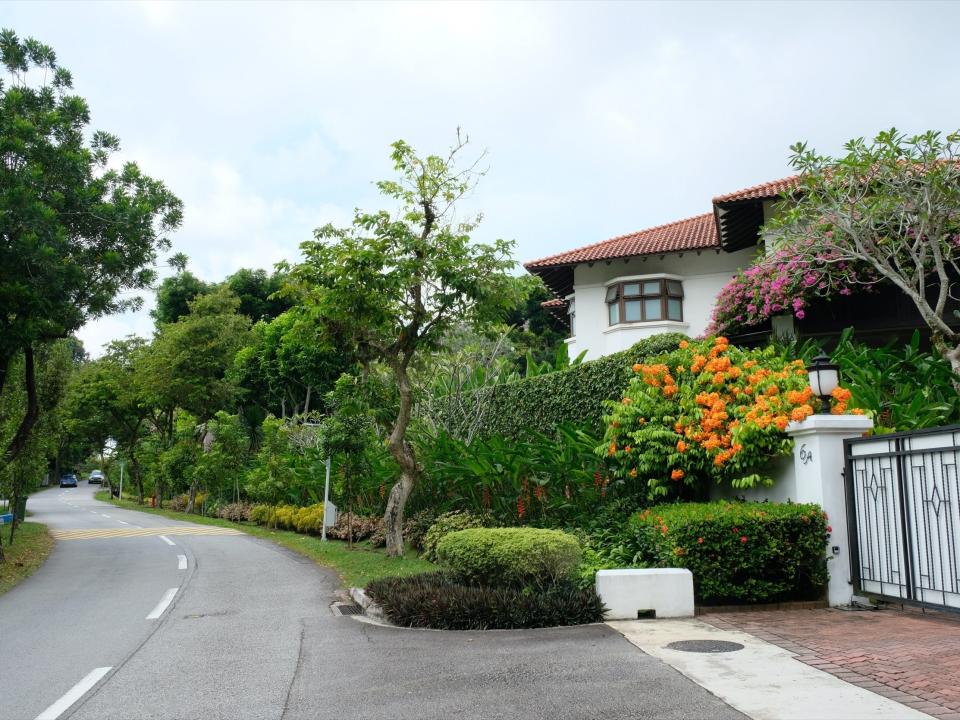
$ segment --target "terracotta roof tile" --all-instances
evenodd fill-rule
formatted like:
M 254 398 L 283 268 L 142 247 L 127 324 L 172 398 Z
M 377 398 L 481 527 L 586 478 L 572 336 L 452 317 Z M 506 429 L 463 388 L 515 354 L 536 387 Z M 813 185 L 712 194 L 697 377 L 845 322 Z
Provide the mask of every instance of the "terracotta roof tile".
M 558 254 L 525 263 L 524 267 L 530 270 L 541 268 L 638 256 L 677 252 L 720 247 L 713 212 L 701 215 L 610 239 Z
M 800 179 L 800 175 L 793 175 L 788 177 L 773 181 L 764 183 L 713 198 L 713 204 L 742 200 L 769 198 L 775 197 L 797 185 Z
M 565 307 L 568 303 L 566 301 L 558 298 L 547 300 L 540 303 L 540 306 L 545 309 L 552 309 Z

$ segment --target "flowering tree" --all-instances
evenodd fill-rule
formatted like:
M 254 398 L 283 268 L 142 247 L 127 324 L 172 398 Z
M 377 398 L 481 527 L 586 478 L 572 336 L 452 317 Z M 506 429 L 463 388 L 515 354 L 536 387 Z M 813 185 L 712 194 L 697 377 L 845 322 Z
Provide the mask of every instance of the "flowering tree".
M 739 322 L 748 326 L 776 312 L 791 311 L 800 314 L 810 297 L 849 293 L 854 286 L 871 286 L 881 282 L 896 287 L 912 301 L 931 333 L 937 347 L 956 372 L 960 372 L 960 332 L 949 320 L 957 315 L 951 304 L 958 300 L 956 286 L 960 272 L 960 132 L 945 136 L 933 131 L 909 138 L 894 129 L 880 133 L 870 142 L 858 138 L 845 144 L 846 155 L 840 158 L 817 154 L 802 143 L 793 146 L 790 162 L 800 173 L 799 183 L 788 202 L 782 203 L 780 215 L 765 228 L 765 236 L 779 251 L 734 279 L 723 292 L 714 320 L 717 330 Z
M 786 361 L 771 348 L 748 350 L 729 345 L 724 336 L 707 341 L 682 341 L 679 349 L 661 358 L 660 362 L 633 365 L 634 375 L 621 401 L 611 403 L 603 446 L 597 449 L 614 467 L 614 475 L 625 483 L 636 481 L 646 484 L 651 496 L 702 494 L 709 482 L 728 483 L 733 487 L 747 488 L 774 482 L 765 472 L 772 458 L 788 453 L 793 445 L 784 431 L 791 421 L 802 421 L 814 413 L 812 393 L 803 361 Z M 847 413 L 850 391 L 840 387 L 833 393 L 833 414 Z

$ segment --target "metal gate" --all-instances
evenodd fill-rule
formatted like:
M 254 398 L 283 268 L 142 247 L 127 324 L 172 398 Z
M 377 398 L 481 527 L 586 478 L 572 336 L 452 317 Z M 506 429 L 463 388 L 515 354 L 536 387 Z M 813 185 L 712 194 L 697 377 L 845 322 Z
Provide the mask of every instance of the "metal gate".
M 852 580 L 859 591 L 894 601 L 932 605 L 960 611 L 960 514 L 958 470 L 960 455 L 960 425 L 926 430 L 845 440 L 846 469 L 845 473 Z

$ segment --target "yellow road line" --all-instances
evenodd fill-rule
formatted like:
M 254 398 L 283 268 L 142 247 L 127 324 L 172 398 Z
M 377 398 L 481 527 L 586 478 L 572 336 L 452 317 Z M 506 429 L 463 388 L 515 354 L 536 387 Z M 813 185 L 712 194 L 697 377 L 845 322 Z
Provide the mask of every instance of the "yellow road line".
M 55 538 L 61 540 L 73 540 L 115 538 L 140 537 L 166 535 L 242 535 L 242 532 L 234 529 L 214 526 L 205 527 L 201 526 L 174 526 L 172 527 L 144 528 L 98 528 L 51 530 L 51 535 Z

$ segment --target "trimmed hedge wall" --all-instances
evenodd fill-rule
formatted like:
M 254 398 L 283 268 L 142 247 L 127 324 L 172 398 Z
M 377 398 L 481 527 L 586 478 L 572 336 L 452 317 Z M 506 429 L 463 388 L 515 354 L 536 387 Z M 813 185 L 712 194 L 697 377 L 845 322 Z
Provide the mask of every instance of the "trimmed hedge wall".
M 825 513 L 815 504 L 746 503 L 721 501 L 710 503 L 684 503 L 654 506 L 634 516 L 630 522 L 640 561 L 656 567 L 683 567 L 692 570 L 696 600 L 704 604 L 751 603 L 819 599 L 828 580 L 826 550 L 830 531 Z
M 569 580 L 581 559 L 581 550 L 577 538 L 562 531 L 536 528 L 473 528 L 450 533 L 442 538 L 436 550 L 440 564 L 465 583 L 489 586 L 507 586 L 522 587 L 531 585 L 543 587 Z
M 601 418 L 606 411 L 603 401 L 620 399 L 632 375 L 632 366 L 637 362 L 675 350 L 686 336 L 679 333 L 664 333 L 640 341 L 627 350 L 574 366 L 566 370 L 524 379 L 510 383 L 482 388 L 466 395 L 465 409 L 458 411 L 456 417 L 446 417 L 449 411 L 441 398 L 421 408 L 421 413 L 433 419 L 437 426 L 449 428 L 453 435 L 461 437 L 479 412 L 483 412 L 483 422 L 476 435 L 482 437 L 497 435 L 512 439 L 524 439 L 530 429 L 548 433 L 560 423 L 569 422 L 588 425 L 599 432 L 602 425 Z

